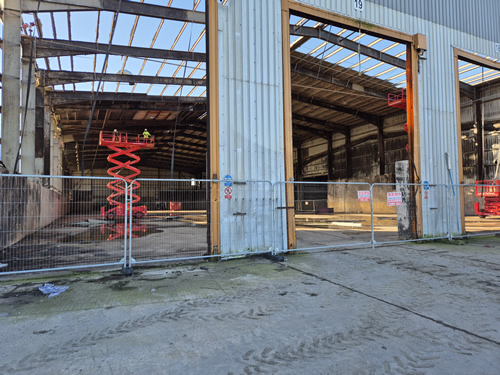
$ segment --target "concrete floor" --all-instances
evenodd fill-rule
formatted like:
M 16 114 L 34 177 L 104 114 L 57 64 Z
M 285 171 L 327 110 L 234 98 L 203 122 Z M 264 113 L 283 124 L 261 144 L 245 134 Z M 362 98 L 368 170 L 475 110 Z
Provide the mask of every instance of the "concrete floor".
M 0 278 L 0 324 L 3 330 L 0 345 L 0 373 L 7 374 L 403 374 L 499 374 L 500 363 L 500 237 L 474 238 L 464 245 L 433 243 L 334 251 L 319 251 L 286 255 L 286 262 L 275 263 L 263 258 L 176 265 L 160 268 L 136 268 L 133 276 L 124 278 L 119 270 L 58 274 L 52 273 Z M 47 298 L 37 288 L 47 282 L 70 287 L 58 297 Z

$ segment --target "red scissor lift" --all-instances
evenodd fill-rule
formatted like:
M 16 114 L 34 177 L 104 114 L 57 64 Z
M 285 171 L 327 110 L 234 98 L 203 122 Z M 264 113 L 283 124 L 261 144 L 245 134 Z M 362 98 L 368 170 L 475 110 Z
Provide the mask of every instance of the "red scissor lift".
M 500 215 L 500 180 L 480 180 L 475 182 L 475 193 L 476 197 L 484 198 L 484 210 L 480 210 L 478 201 L 474 204 L 475 214 L 482 217 L 496 215 Z
M 132 185 L 132 194 L 128 209 L 132 208 L 132 215 L 136 218 L 140 218 L 147 214 L 147 206 L 141 206 L 135 205 L 141 200 L 140 196 L 134 193 L 140 186 L 139 182 L 133 180 L 141 173 L 139 169 L 132 165 L 140 162 L 140 157 L 134 154 L 137 150 L 144 149 L 150 149 L 154 147 L 155 141 L 154 136 L 149 138 L 145 138 L 141 135 L 130 135 L 126 133 L 110 132 L 101 132 L 99 140 L 101 146 L 105 146 L 116 152 L 108 156 L 107 160 L 116 165 L 108 169 L 108 174 L 117 179 L 108 183 L 108 188 L 114 192 L 107 197 L 107 200 L 112 207 L 107 210 L 105 206 L 101 208 L 101 216 L 111 220 L 116 218 L 125 216 L 125 206 L 124 199 L 118 201 L 118 198 L 125 195 L 125 188 L 123 180 Z M 123 158 L 128 156 L 129 160 L 125 161 L 118 160 L 118 158 Z M 130 172 L 127 175 L 120 174 Z

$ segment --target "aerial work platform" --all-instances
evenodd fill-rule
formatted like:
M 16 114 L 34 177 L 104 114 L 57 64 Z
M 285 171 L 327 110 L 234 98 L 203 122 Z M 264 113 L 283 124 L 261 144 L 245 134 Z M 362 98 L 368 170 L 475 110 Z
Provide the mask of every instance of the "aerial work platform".
M 141 173 L 139 168 L 132 166 L 140 161 L 140 157 L 134 154 L 137 150 L 154 148 L 155 142 L 154 136 L 148 137 L 144 137 L 144 135 L 133 135 L 116 131 L 112 132 L 106 132 L 100 131 L 99 144 L 106 147 L 116 152 L 108 156 L 107 160 L 116 165 L 108 169 L 108 174 L 117 179 L 108 183 L 108 188 L 114 192 L 106 198 L 112 208 L 101 207 L 101 216 L 111 220 L 116 218 L 125 216 L 125 206 L 124 199 L 126 187 L 122 180 L 124 180 L 133 187 L 128 208 L 132 210 L 132 215 L 136 218 L 140 218 L 147 214 L 147 207 L 136 205 L 141 199 L 139 195 L 134 193 L 141 185 L 134 179 Z M 121 161 L 127 156 L 129 160 Z

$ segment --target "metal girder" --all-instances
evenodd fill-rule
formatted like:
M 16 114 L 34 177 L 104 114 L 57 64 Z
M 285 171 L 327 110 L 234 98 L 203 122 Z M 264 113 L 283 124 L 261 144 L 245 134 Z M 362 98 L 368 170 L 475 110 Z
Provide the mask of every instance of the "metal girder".
M 49 86 L 72 83 L 93 81 L 122 82 L 126 82 L 132 84 L 138 83 L 174 85 L 201 86 L 206 86 L 206 79 L 198 79 L 174 77 L 145 76 L 141 75 L 119 74 L 107 74 L 84 72 L 65 71 L 37 70 L 37 86 Z
M 142 102 L 132 103 L 123 103 L 121 102 L 117 103 L 102 101 L 98 97 L 99 101 L 96 105 L 95 109 L 100 110 L 147 111 L 171 111 L 194 112 L 206 112 L 206 103 L 196 104 L 186 104 L 182 103 L 178 104 L 173 103 L 171 104 L 168 103 L 162 104 Z M 70 102 L 65 104 L 61 103 L 57 104 L 53 103 L 55 114 L 66 114 L 90 110 L 89 104 L 79 104 Z M 69 107 L 65 106 L 69 105 Z
M 294 114 L 292 117 L 293 120 L 306 122 L 317 125 L 323 126 L 329 128 L 329 130 L 338 132 L 344 135 L 349 128 L 349 126 L 331 122 L 330 121 L 320 120 L 306 116 Z M 328 131 L 319 129 L 313 129 L 326 133 L 321 138 L 329 139 Z M 294 128 L 297 125 L 293 124 Z
M 206 62 L 206 53 L 168 50 L 114 45 L 110 45 L 102 43 L 96 43 L 55 39 L 47 39 L 41 38 L 36 40 L 35 58 L 38 58 L 95 54 L 106 54 L 117 55 L 133 57 L 142 57 L 186 61 Z M 30 50 L 30 45 L 33 39 L 30 37 L 22 36 L 23 52 L 26 56 Z
M 334 85 L 350 90 L 363 93 L 370 96 L 382 99 L 387 100 L 387 93 L 372 89 L 364 87 L 360 85 L 354 84 L 352 82 L 338 79 L 332 76 L 323 73 L 319 73 L 315 71 L 302 67 L 297 66 L 292 63 L 291 72 L 306 76 L 314 79 Z
M 106 120 L 96 119 L 92 121 L 92 125 L 99 126 L 105 124 L 109 127 L 116 127 L 121 125 L 125 129 L 135 128 L 139 129 L 144 127 L 153 129 L 160 127 L 168 130 L 176 124 L 175 121 L 155 120 Z M 206 131 L 206 123 L 198 120 L 187 120 L 177 123 L 177 125 L 187 129 L 191 129 L 195 131 Z M 86 126 L 88 122 L 88 119 L 80 120 L 69 120 L 61 119 L 58 125 L 59 127 L 72 126 Z
M 292 94 L 292 99 L 306 104 L 310 104 L 319 107 L 335 111 L 352 115 L 362 119 L 372 124 L 377 125 L 379 116 L 374 115 L 361 111 L 354 109 L 339 106 L 308 97 L 297 94 Z
M 202 103 L 206 103 L 206 97 L 166 96 L 155 96 L 144 94 L 114 93 L 97 93 L 80 91 L 70 92 L 62 92 L 56 91 L 54 92 L 48 92 L 52 105 L 54 105 L 76 101 L 82 101 L 93 100 L 97 97 L 98 100 L 119 101 L 137 101 L 163 103 L 190 103 L 195 104 Z
M 78 11 L 109 11 L 142 16 L 203 24 L 205 23 L 205 13 L 192 10 L 188 10 L 128 1 L 110 0 L 42 0 L 40 4 L 39 12 L 55 12 Z M 33 13 L 37 11 L 38 4 L 38 0 L 23 0 L 22 5 L 22 11 L 25 13 Z
M 459 84 L 460 92 L 472 100 L 476 99 L 476 91 L 474 87 L 472 87 L 472 86 L 460 81 Z
M 338 45 L 354 52 L 359 52 L 364 55 L 370 57 L 405 70 L 406 68 L 406 61 L 391 55 L 363 45 L 337 35 L 318 28 L 306 27 L 297 27 L 290 24 L 290 35 L 309 37 L 315 38 Z
M 293 128 L 296 129 L 315 135 L 315 136 L 320 138 L 327 139 L 328 137 L 328 133 L 319 129 L 316 129 L 311 127 L 295 124 L 293 124 Z

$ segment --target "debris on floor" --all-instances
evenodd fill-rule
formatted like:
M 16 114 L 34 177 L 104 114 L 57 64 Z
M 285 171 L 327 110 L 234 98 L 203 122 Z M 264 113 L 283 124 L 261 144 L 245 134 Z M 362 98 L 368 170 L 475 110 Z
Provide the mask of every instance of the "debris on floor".
M 69 288 L 69 286 L 54 286 L 53 284 L 47 283 L 42 286 L 38 287 L 40 291 L 45 294 L 49 294 L 48 298 L 57 296 Z

